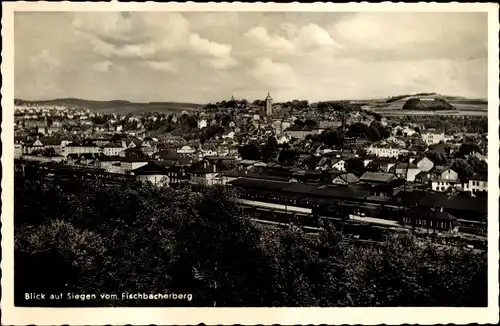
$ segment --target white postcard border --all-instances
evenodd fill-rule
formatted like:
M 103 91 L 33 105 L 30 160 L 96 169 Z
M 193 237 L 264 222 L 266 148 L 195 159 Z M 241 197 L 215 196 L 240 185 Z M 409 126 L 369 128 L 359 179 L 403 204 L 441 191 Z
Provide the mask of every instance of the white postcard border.
M 499 99 L 498 90 L 499 80 L 498 5 L 479 3 L 420 3 L 410 4 L 385 2 L 381 4 L 359 3 L 334 4 L 320 3 L 307 4 L 251 3 L 120 3 L 18 2 L 14 3 L 2 3 L 2 40 L 3 44 L 1 69 L 3 82 L 1 91 L 3 115 L 2 128 L 2 245 L 2 323 L 9 325 L 25 325 L 29 324 L 46 325 L 68 324 L 83 325 L 112 324 L 273 324 L 399 324 L 403 323 L 422 324 L 453 323 L 457 324 L 478 323 L 498 323 L 498 302 L 499 287 L 498 280 L 498 199 L 499 195 L 498 182 L 498 132 L 499 124 L 498 115 Z M 488 240 L 489 244 L 488 261 L 489 281 L 488 308 L 19 308 L 13 306 L 13 154 L 14 45 L 14 11 L 145 11 L 149 10 L 164 11 L 407 11 L 430 12 L 488 12 L 489 74 L 488 78 L 489 148 Z

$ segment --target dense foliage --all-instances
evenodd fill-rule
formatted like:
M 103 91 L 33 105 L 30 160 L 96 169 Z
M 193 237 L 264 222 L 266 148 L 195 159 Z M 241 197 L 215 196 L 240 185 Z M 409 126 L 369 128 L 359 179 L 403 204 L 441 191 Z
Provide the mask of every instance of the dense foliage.
M 379 247 L 346 242 L 342 234 L 329 227 L 317 238 L 307 236 L 297 229 L 272 229 L 259 227 L 242 218 L 244 214 L 232 199 L 232 194 L 224 188 L 203 189 L 198 193 L 185 188 L 176 190 L 135 183 L 131 184 L 107 185 L 98 181 L 85 184 L 34 181 L 17 178 L 15 188 L 15 282 L 16 304 L 26 305 L 22 298 L 25 292 L 123 293 L 159 293 L 172 292 L 193 294 L 193 301 L 66 301 L 62 300 L 45 302 L 49 305 L 96 305 L 237 306 L 486 306 L 487 273 L 486 254 L 471 254 L 464 250 L 438 247 L 408 235 L 396 235 L 389 238 Z
M 455 110 L 456 108 L 445 100 L 443 99 L 437 98 L 433 100 L 425 100 L 423 101 L 417 98 L 412 98 L 407 100 L 403 106 L 401 110 Z

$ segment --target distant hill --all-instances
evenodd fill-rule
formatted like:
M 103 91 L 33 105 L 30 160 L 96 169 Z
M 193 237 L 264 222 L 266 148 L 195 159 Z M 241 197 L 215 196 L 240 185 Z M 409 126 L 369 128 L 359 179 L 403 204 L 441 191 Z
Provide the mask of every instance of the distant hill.
M 465 110 L 468 111 L 486 111 L 488 102 L 486 99 L 472 99 L 459 96 L 454 96 L 442 95 L 434 93 L 420 93 L 418 94 L 393 96 L 383 101 L 379 100 L 373 100 L 371 103 L 373 109 L 383 112 L 398 110 L 427 111 Z
M 127 114 L 129 113 L 146 112 L 175 113 L 185 110 L 198 110 L 204 107 L 204 104 L 169 102 L 160 102 L 136 103 L 122 100 L 100 101 L 96 101 L 73 98 L 61 98 L 63 99 L 58 99 L 42 101 L 27 101 L 20 99 L 15 99 L 14 102 L 17 105 L 29 104 L 34 105 L 57 105 L 81 108 L 89 109 L 93 111 L 102 112 L 107 112 Z
M 451 110 L 456 110 L 456 108 L 447 101 L 441 98 L 429 99 L 422 99 L 418 97 L 414 97 L 407 100 L 403 106 L 401 110 L 426 110 L 430 111 Z
M 416 93 L 418 94 L 410 95 L 402 95 L 391 97 L 385 101 L 387 102 L 385 103 L 390 103 L 407 98 L 414 97 L 430 96 L 434 96 L 437 94 L 435 93 Z

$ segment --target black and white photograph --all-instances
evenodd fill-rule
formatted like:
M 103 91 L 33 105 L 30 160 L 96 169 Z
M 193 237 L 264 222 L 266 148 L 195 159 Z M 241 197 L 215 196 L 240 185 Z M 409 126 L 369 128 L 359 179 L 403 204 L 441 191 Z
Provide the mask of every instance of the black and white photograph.
M 361 10 L 307 10 L 307 6 L 266 10 L 266 4 L 245 7 L 192 4 L 159 11 L 116 5 L 107 9 L 61 9 L 25 4 L 22 10 L 10 9 L 10 50 L 3 52 L 2 74 L 12 73 L 2 86 L 2 176 L 2 251 L 9 251 L 11 275 L 11 292 L 2 295 L 15 309 L 44 308 L 116 308 L 115 315 L 129 308 L 216 308 L 215 313 L 224 314 L 223 308 L 477 308 L 487 318 L 498 318 L 498 111 L 498 84 L 491 58 L 491 17 L 498 8 L 484 3 L 473 10 L 456 4 L 433 11 L 430 5 L 424 10 Z M 498 39 L 498 26 L 492 25 Z

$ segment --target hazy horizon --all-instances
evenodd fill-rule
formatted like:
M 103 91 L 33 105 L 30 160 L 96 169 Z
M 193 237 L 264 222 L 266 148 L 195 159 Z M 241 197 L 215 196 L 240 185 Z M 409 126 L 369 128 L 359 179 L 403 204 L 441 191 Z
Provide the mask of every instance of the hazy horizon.
M 363 100 L 426 92 L 473 98 L 487 98 L 487 13 L 394 13 L 302 12 L 17 12 L 15 16 L 15 98 L 29 101 L 74 98 L 99 101 L 122 100 L 133 102 L 180 102 L 201 104 L 231 99 L 264 99 L 268 91 L 278 103 L 298 99 L 313 102 L 331 100 Z

